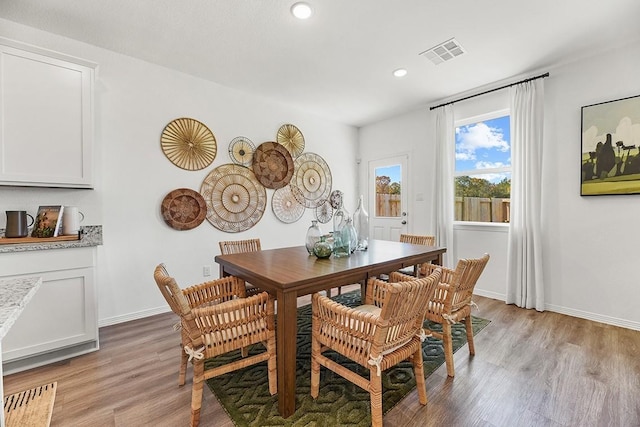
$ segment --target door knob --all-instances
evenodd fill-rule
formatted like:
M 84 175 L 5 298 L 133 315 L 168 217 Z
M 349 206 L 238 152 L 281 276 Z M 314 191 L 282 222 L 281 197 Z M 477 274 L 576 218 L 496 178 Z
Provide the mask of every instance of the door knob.
M 406 225 L 407 223 L 406 219 L 405 221 L 404 219 L 401 223 L 402 225 Z

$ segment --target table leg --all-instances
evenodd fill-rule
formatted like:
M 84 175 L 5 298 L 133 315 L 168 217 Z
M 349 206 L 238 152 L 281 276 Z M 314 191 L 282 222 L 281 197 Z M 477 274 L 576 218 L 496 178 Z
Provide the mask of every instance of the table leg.
M 277 348 L 278 406 L 280 414 L 285 418 L 291 416 L 295 411 L 296 367 L 297 339 L 297 297 L 296 293 L 286 293 L 278 292 L 277 297 L 277 340 L 276 344 Z

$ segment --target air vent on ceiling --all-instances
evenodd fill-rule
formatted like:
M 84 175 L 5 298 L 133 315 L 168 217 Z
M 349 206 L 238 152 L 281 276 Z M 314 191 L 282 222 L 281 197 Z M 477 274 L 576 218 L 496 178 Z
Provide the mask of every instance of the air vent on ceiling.
M 429 49 L 419 54 L 425 57 L 435 64 L 437 65 L 441 63 L 452 59 L 461 55 L 465 52 L 459 42 L 452 38 Z

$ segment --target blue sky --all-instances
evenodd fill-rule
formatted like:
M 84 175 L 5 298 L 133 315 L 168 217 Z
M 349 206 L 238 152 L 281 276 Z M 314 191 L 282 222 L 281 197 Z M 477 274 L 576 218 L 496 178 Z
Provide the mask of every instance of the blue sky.
M 389 176 L 391 180 L 391 183 L 396 182 L 401 183 L 401 165 L 396 165 L 392 166 L 376 168 L 376 176 Z
M 456 171 L 464 171 L 478 169 L 511 166 L 510 135 L 509 115 L 498 118 L 456 127 Z

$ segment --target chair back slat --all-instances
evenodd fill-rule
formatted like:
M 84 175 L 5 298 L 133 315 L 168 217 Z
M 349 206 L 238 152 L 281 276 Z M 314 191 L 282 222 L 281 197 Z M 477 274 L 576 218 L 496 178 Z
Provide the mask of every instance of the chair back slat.
M 420 331 L 425 309 L 439 282 L 442 273 L 440 269 L 436 269 L 432 274 L 424 278 L 396 283 L 387 283 L 383 286 L 387 289 L 380 316 L 380 321 L 377 329 L 372 347 L 372 355 L 376 355 L 376 350 L 383 352 L 390 350 L 408 341 Z
M 222 255 L 234 254 L 239 253 L 255 252 L 261 250 L 261 243 L 259 237 L 254 239 L 250 239 L 233 241 L 220 241 L 219 244 L 220 250 Z
M 160 264 L 155 269 L 154 274 L 154 278 L 159 289 L 163 296 L 174 313 L 179 316 L 188 313 L 190 310 L 190 305 L 173 277 L 169 276 L 164 264 Z
M 414 244 L 418 245 L 435 246 L 435 236 L 427 235 L 422 235 L 400 234 L 400 242 Z
M 455 311 L 470 303 L 475 286 L 479 278 L 486 266 L 490 257 L 487 253 L 480 258 L 474 259 L 462 259 L 458 261 L 451 284 L 455 289 L 450 301 L 451 307 L 451 311 Z

